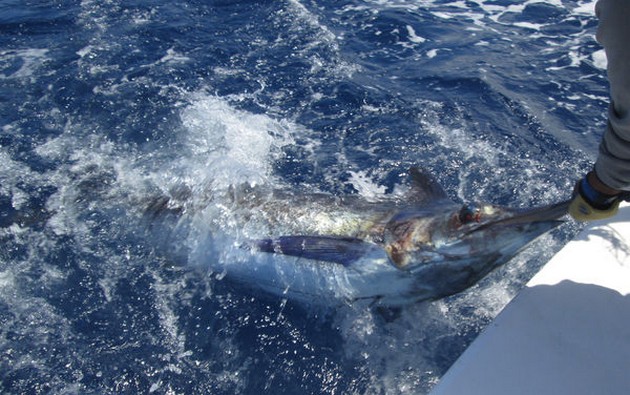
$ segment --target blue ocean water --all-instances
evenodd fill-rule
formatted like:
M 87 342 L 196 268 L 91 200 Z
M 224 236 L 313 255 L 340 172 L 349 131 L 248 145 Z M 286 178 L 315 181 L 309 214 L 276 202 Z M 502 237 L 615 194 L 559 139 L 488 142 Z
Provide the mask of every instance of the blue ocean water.
M 190 254 L 205 236 L 194 222 L 183 235 L 165 232 L 160 239 L 148 238 L 143 212 L 151 198 L 164 192 L 189 198 L 188 210 L 204 203 L 206 195 L 245 182 L 339 194 L 355 193 L 368 198 L 390 193 L 406 183 L 406 169 L 418 164 L 432 171 L 453 199 L 524 207 L 555 202 L 569 196 L 574 180 L 591 166 L 604 125 L 608 97 L 604 54 L 595 40 L 594 1 L 431 0 L 271 1 L 192 0 L 172 3 L 158 0 L 0 1 L 0 392 L 19 394 L 137 394 L 390 394 L 427 393 L 467 346 L 536 271 L 576 232 L 572 222 L 544 237 L 469 291 L 443 300 L 408 306 L 391 320 L 361 304 L 327 310 L 264 294 L 225 279 L 220 266 L 229 264 L 229 255 L 208 263 L 204 254 Z M 201 215 L 200 220 L 221 224 L 221 218 Z

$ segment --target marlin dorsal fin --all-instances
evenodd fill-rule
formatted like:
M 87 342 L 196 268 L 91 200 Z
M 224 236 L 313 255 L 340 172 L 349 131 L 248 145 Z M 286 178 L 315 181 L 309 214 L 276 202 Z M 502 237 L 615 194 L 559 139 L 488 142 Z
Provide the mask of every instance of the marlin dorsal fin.
M 446 193 L 433 177 L 425 170 L 418 167 L 411 167 L 409 172 L 412 182 L 412 187 L 410 200 L 416 203 L 422 204 L 426 204 L 441 200 L 449 199 Z

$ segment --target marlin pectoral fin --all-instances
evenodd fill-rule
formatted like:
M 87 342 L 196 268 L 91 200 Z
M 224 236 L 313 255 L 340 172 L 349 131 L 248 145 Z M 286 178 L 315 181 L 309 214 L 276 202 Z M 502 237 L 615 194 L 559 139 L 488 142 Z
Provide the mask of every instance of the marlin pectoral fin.
M 316 260 L 332 262 L 344 265 L 349 265 L 356 261 L 373 249 L 375 245 L 356 238 L 328 236 L 283 236 L 275 239 L 265 239 L 253 241 L 251 245 L 256 249 L 262 252 L 273 253 L 299 257 Z

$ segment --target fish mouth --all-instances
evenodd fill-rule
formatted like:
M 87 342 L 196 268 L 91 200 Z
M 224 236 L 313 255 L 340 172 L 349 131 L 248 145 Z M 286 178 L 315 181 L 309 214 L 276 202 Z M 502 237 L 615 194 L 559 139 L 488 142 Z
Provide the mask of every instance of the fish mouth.
M 486 230 L 492 227 L 508 227 L 528 224 L 543 223 L 550 224 L 550 229 L 564 222 L 560 218 L 567 214 L 570 200 L 566 200 L 558 203 L 546 206 L 527 209 L 523 209 L 511 210 L 510 214 L 506 217 L 491 221 L 481 225 L 470 231 L 469 233 Z

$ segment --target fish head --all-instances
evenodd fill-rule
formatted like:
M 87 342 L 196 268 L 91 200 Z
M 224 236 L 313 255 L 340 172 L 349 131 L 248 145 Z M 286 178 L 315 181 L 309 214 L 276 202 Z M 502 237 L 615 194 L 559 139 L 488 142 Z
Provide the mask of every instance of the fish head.
M 529 209 L 513 209 L 486 204 L 465 205 L 461 206 L 453 205 L 447 208 L 437 209 L 422 208 L 399 213 L 391 218 L 386 227 L 384 239 L 386 250 L 392 263 L 401 270 L 419 271 L 435 270 L 451 270 L 453 274 L 465 272 L 469 277 L 468 282 L 475 282 L 498 266 L 508 261 L 533 240 L 562 223 L 560 219 L 567 211 L 568 201 L 557 204 Z

